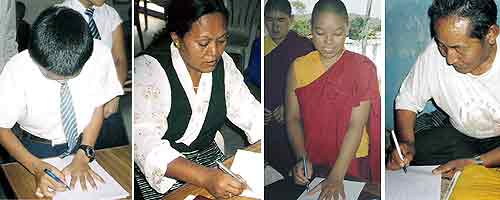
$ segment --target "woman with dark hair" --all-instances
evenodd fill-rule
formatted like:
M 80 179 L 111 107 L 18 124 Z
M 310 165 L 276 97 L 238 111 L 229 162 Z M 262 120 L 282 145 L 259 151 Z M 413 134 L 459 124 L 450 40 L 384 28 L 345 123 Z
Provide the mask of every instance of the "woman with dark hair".
M 314 176 L 322 176 L 326 178 L 318 185 L 311 189 L 310 193 L 320 193 L 319 200 L 345 199 L 343 181 L 346 176 L 356 177 L 380 185 L 380 97 L 375 65 L 365 56 L 346 50 L 344 46 L 349 29 L 348 16 L 345 6 L 340 0 L 320 0 L 314 5 L 311 22 L 312 41 L 316 50 L 296 59 L 290 68 L 288 77 L 286 107 L 286 116 L 288 132 L 291 144 L 298 160 L 292 170 L 295 184 L 304 186 L 308 184 Z
M 168 10 L 168 30 L 172 39 L 169 58 L 145 55 L 135 59 L 134 107 L 135 161 L 151 186 L 159 193 L 165 193 L 176 189 L 184 183 L 190 183 L 204 188 L 217 198 L 229 198 L 242 192 L 246 186 L 230 176 L 213 167 L 216 160 L 223 161 L 224 156 L 214 139 L 227 118 L 244 131 L 252 144 L 261 139 L 263 134 L 263 109 L 244 84 L 243 78 L 230 57 L 224 51 L 228 38 L 227 25 L 228 13 L 221 0 L 187 0 L 185 1 L 173 1 Z

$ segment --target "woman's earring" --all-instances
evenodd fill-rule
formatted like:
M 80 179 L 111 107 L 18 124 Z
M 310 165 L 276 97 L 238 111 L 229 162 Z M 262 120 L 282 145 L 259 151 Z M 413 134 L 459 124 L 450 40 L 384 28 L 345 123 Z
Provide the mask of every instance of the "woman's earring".
M 178 48 L 180 47 L 179 43 L 180 42 L 176 41 L 175 40 L 174 45 L 177 49 Z

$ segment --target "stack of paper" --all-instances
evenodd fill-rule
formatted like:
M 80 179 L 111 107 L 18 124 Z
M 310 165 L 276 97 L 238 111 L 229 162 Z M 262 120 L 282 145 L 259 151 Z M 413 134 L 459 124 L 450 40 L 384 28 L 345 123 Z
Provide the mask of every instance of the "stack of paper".
M 245 180 L 252 190 L 247 189 L 240 195 L 242 196 L 259 199 L 263 199 L 264 189 L 263 181 L 264 171 L 264 159 L 262 153 L 256 153 L 242 150 L 238 150 L 236 154 L 230 170 L 239 175 Z
M 83 191 L 80 185 L 80 181 L 76 181 L 75 188 L 70 191 L 61 192 L 57 192 L 53 199 L 55 200 L 62 199 L 69 199 L 76 200 L 80 199 L 84 200 L 109 199 L 117 199 L 126 198 L 130 194 L 122 188 L 120 184 L 115 181 L 113 177 L 108 174 L 98 163 L 96 160 L 88 164 L 92 169 L 95 172 L 99 175 L 104 179 L 105 183 L 96 182 L 97 184 L 97 189 L 95 190 L 87 183 L 87 191 Z M 48 163 L 61 170 L 72 162 L 73 156 L 68 156 L 62 159 L 57 157 L 53 158 L 45 159 L 43 160 Z M 66 181 L 69 186 L 71 177 L 66 177 Z
M 358 199 L 359 196 L 365 184 L 366 183 L 360 182 L 350 181 L 344 180 L 344 191 L 346 195 L 346 199 L 349 200 L 353 200 Z M 308 195 L 308 191 L 306 190 L 299 196 L 298 200 L 315 200 L 319 199 L 320 192 L 319 190 L 316 194 Z M 316 177 L 310 184 L 310 189 L 312 189 L 315 187 L 325 179 L 323 178 Z
M 385 179 L 386 185 L 385 194 L 386 200 L 413 200 L 430 199 L 428 200 L 436 199 L 440 199 L 441 179 L 441 175 L 432 175 L 432 170 L 438 166 L 411 166 L 407 168 L 407 173 L 405 174 L 403 170 L 393 171 L 386 171 L 385 175 Z

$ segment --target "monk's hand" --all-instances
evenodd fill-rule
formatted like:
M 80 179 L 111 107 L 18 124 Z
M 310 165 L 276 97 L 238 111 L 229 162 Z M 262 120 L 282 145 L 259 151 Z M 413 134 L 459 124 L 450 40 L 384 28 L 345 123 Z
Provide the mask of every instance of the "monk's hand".
M 308 195 L 312 195 L 317 193 L 320 192 L 319 200 L 332 200 L 330 199 L 339 200 L 345 200 L 346 196 L 344 191 L 343 178 L 334 176 L 328 176 L 327 178 L 323 180 L 320 184 L 316 185 L 311 191 L 309 191 Z
M 433 170 L 433 174 L 438 175 L 440 174 L 445 177 L 450 178 L 458 171 L 462 171 L 463 170 L 465 166 L 469 165 L 474 164 L 474 161 L 471 159 L 456 159 L 458 160 L 453 160 L 448 162 L 445 164 L 441 165 Z
M 308 159 L 306 163 L 307 167 L 307 175 L 305 175 L 304 165 L 303 160 L 300 160 L 300 161 L 296 163 L 292 170 L 293 175 L 295 184 L 301 185 L 305 185 L 310 183 L 310 180 L 313 174 L 313 168 L 312 164 Z

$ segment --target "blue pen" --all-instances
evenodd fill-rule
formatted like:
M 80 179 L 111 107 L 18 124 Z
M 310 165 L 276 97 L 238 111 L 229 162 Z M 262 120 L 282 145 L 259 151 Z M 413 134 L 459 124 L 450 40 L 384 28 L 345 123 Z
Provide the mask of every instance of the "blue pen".
M 45 173 L 56 181 L 62 184 L 69 190 L 71 190 L 69 186 L 67 185 L 59 178 L 49 169 L 44 169 L 44 171 Z
M 306 157 L 305 156 L 303 159 L 304 175 L 307 179 L 308 172 L 307 161 Z M 309 183 L 307 183 L 306 186 L 306 190 L 309 191 Z

